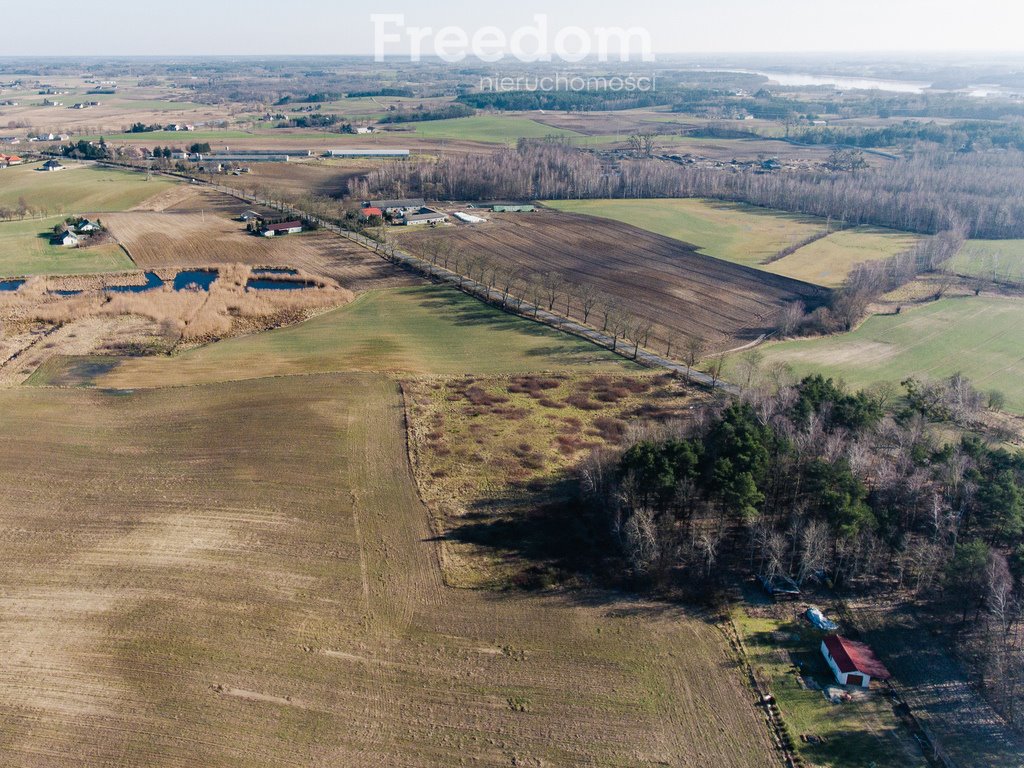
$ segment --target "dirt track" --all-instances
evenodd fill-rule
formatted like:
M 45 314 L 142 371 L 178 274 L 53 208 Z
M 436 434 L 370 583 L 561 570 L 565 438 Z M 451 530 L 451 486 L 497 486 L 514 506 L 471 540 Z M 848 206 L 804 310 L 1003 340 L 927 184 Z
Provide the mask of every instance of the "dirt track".
M 487 224 L 472 226 L 461 225 L 403 235 L 400 245 L 414 252 L 423 250 L 416 245 L 430 239 L 449 240 L 457 253 L 484 255 L 499 263 L 510 263 L 531 271 L 556 271 L 571 283 L 589 283 L 606 293 L 620 298 L 625 309 L 654 323 L 660 349 L 664 352 L 664 340 L 672 339 L 678 350 L 685 335 L 698 335 L 720 349 L 748 342 L 774 329 L 777 316 L 788 302 L 799 300 L 812 307 L 823 302 L 827 292 L 820 288 L 701 255 L 680 242 L 616 222 L 576 215 L 543 211 L 527 214 L 493 214 Z
M 0 502 L 0 652 L 5 661 L 0 683 L 0 754 L 8 766 L 145 766 L 589 765 L 772 766 L 764 727 L 716 629 L 683 612 L 603 594 L 490 594 L 444 589 L 433 541 L 406 459 L 402 404 L 396 383 L 374 374 L 283 378 L 123 394 L 67 390 L 0 391 L 0 480 L 7 490 Z

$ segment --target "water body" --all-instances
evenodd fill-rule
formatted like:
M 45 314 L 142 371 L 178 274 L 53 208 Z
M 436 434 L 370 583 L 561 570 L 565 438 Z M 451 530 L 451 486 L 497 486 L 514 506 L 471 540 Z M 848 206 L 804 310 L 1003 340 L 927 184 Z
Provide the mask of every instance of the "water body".
M 745 74 L 755 74 L 763 76 L 782 86 L 794 87 L 831 86 L 839 90 L 878 90 L 899 93 L 922 94 L 931 87 L 932 83 L 870 78 L 773 72 L 750 70 L 736 70 Z
M 253 270 L 253 274 L 260 275 L 297 275 L 299 270 L 291 268 L 257 268 Z
M 254 278 L 250 278 L 247 282 L 247 287 L 260 290 L 297 290 L 315 287 L 314 284 L 305 281 L 293 280 L 274 280 Z
M 25 280 L 2 280 L 0 283 L 0 291 L 17 291 L 25 282 Z
M 154 272 L 145 272 L 146 283 L 142 285 L 132 285 L 110 286 L 103 290 L 112 292 L 130 292 L 139 293 L 162 287 L 164 283 Z
M 200 270 L 190 270 L 177 273 L 173 281 L 173 286 L 174 290 L 179 291 L 194 286 L 202 290 L 209 291 L 211 285 L 217 278 L 218 274 L 216 271 Z

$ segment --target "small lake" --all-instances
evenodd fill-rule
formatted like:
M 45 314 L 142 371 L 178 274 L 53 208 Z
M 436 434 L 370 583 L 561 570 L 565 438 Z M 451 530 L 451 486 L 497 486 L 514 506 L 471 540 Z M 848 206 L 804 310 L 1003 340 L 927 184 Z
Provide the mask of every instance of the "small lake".
M 0 291 L 17 291 L 25 282 L 25 280 L 0 280 Z
M 899 93 L 922 94 L 931 87 L 932 83 L 863 77 L 819 75 L 803 73 L 794 73 L 772 72 L 760 70 L 729 70 L 743 74 L 754 74 L 766 77 L 781 86 L 792 87 L 830 86 L 840 90 L 876 90 Z
M 275 280 L 254 278 L 250 278 L 247 282 L 247 287 L 259 290 L 298 290 L 315 287 L 315 283 L 297 280 Z
M 173 281 L 173 288 L 177 291 L 183 290 L 194 286 L 199 289 L 209 291 L 211 285 L 217 278 L 218 273 L 216 271 L 204 270 L 190 270 L 177 273 Z

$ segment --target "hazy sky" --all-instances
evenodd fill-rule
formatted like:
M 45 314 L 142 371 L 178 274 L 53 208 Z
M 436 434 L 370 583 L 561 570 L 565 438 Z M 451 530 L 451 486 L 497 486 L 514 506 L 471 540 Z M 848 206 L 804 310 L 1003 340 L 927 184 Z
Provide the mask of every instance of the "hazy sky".
M 690 0 L 504 0 L 476 2 L 472 8 L 427 0 L 180 0 L 168 4 L 133 0 L 47 0 L 46 16 L 55 22 L 23 34 L 5 35 L 0 42 L 0 55 L 155 55 L 188 54 L 262 55 L 277 54 L 370 54 L 375 43 L 370 13 L 405 13 L 407 25 L 442 27 L 455 24 L 470 32 L 491 24 L 510 34 L 519 26 L 532 24 L 535 13 L 548 13 L 552 34 L 565 25 L 586 28 L 639 25 L 649 30 L 656 53 L 848 51 L 1024 51 L 1024 3 L 1019 0 Z

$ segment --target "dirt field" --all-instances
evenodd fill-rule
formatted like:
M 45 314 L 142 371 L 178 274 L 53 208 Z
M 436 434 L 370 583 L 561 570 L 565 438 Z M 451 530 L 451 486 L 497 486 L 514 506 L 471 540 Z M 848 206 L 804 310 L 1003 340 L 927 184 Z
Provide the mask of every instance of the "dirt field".
M 169 766 L 708 765 L 750 768 L 773 765 L 763 725 L 727 654 L 723 636 L 696 616 L 604 594 L 484 594 L 443 588 L 430 529 L 407 463 L 401 400 L 397 383 L 373 374 L 275 378 L 239 383 L 126 393 L 24 388 L 0 392 L 0 480 L 7 490 L 0 501 L 0 577 L 5 586 L 0 637 L 5 673 L 0 679 L 0 752 L 9 766 Z
M 666 340 L 672 339 L 678 348 L 685 335 L 698 335 L 721 349 L 748 342 L 773 329 L 778 314 L 788 302 L 799 300 L 812 307 L 823 299 L 826 292 L 817 287 L 703 256 L 683 243 L 623 224 L 584 216 L 545 211 L 532 213 L 489 215 L 490 221 L 483 225 L 451 227 L 402 235 L 400 243 L 416 251 L 419 243 L 432 239 L 447 239 L 460 253 L 482 255 L 532 271 L 556 271 L 572 283 L 588 283 L 617 298 L 632 313 L 655 324 L 653 348 L 664 352 Z

